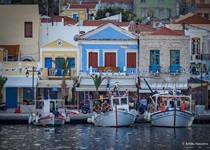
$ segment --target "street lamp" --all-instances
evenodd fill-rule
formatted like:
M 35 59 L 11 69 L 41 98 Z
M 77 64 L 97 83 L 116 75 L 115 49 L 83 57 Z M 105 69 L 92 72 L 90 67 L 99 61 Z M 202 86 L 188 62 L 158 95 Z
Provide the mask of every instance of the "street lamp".
M 200 66 L 201 72 L 201 104 L 199 105 L 202 105 L 203 97 L 203 92 L 202 85 L 203 87 L 202 83 L 202 79 L 203 81 L 202 76 L 202 71 L 203 63 L 202 54 L 201 56 L 201 68 Z
M 34 68 L 36 67 L 32 67 L 32 70 L 27 70 L 26 75 L 26 77 L 29 77 L 29 72 L 32 72 L 32 88 L 34 96 L 35 106 L 36 109 L 36 91 L 34 85 L 34 72 L 38 72 L 37 75 L 40 76 L 41 74 L 39 69 L 39 71 Z
M 137 60 L 138 58 L 137 63 L 138 61 L 137 65 L 138 69 L 137 67 L 137 74 L 139 74 L 140 70 L 140 66 L 139 62 L 140 56 L 139 57 L 140 53 L 140 38 L 139 40 L 140 36 L 140 28 L 139 23 L 136 23 L 136 32 L 138 36 L 137 37 L 137 51 L 138 53 Z

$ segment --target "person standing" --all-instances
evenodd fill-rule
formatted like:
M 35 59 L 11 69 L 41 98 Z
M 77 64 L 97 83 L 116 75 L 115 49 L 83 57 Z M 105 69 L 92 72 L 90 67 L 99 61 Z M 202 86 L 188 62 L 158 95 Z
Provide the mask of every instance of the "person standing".
M 185 102 L 184 100 L 181 106 L 181 111 L 184 111 L 185 109 Z
M 53 113 L 55 117 L 59 117 L 60 114 L 57 107 L 56 109 Z

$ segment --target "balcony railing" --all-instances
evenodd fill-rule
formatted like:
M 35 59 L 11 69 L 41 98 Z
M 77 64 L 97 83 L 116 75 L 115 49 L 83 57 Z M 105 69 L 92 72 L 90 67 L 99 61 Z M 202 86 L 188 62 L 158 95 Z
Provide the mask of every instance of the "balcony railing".
M 59 77 L 60 75 L 60 78 L 63 74 L 63 70 L 62 69 L 48 68 L 48 76 L 55 76 Z M 67 71 L 66 77 L 67 76 L 71 76 L 75 74 L 74 70 L 70 69 L 68 70 Z
M 201 57 L 202 60 L 210 60 L 210 54 L 202 54 Z

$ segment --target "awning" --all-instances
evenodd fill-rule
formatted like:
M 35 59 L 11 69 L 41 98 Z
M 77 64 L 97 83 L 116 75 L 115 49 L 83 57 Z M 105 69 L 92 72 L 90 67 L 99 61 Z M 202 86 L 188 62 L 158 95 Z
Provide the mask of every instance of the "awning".
M 38 83 L 37 87 L 40 88 L 51 88 L 56 87 L 61 88 L 62 80 L 39 80 Z M 73 86 L 73 80 L 66 80 L 67 88 L 72 88 Z
M 139 93 L 151 93 L 151 91 L 149 90 L 139 90 Z M 156 92 L 162 93 L 166 92 L 167 94 L 168 90 L 153 90 L 153 92 L 158 91 Z M 176 90 L 180 92 L 182 91 L 178 90 Z
M 27 77 L 23 76 L 25 77 L 8 77 L 8 80 L 6 82 L 4 87 L 32 87 L 33 81 L 32 82 L 32 77 Z M 37 77 L 34 77 L 34 88 L 37 84 Z
M 189 88 L 188 82 L 188 78 L 190 77 L 182 76 L 180 75 L 176 77 L 177 76 L 170 76 L 169 74 L 169 76 L 156 79 L 154 78 L 147 78 L 145 83 L 144 78 L 141 78 L 140 87 L 141 88 L 140 92 L 143 93 L 151 93 L 148 86 L 149 85 L 150 87 L 153 91 L 158 90 L 164 90 L 162 91 L 166 90 L 166 91 L 170 89 L 170 90 L 173 89 L 180 90 L 184 90 Z M 148 84 L 147 86 L 146 81 Z M 146 91 L 148 92 L 145 92 Z
M 119 85 L 119 91 L 125 91 L 127 89 L 129 91 L 137 91 L 136 84 L 136 77 L 132 76 L 110 76 L 109 78 L 104 79 L 100 86 L 98 90 L 101 91 L 108 91 L 109 89 L 108 87 L 107 89 L 107 83 L 110 83 L 112 85 L 110 89 L 112 91 L 116 83 L 117 84 Z M 76 91 L 95 91 L 96 89 L 92 78 L 88 76 L 82 76 L 79 82 L 79 87 L 76 87 Z

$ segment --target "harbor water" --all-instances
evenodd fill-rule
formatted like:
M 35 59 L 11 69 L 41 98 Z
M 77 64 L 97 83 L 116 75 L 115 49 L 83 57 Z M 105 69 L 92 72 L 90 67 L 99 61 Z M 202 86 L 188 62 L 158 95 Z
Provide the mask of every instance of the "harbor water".
M 204 149 L 210 149 L 210 124 L 193 124 L 192 127 L 184 128 L 171 128 L 153 127 L 148 123 L 136 123 L 130 127 L 115 128 L 103 127 L 97 127 L 91 124 L 66 124 L 60 127 L 41 127 L 25 124 L 0 124 L 0 149 L 3 150 L 71 150 L 161 150 Z

